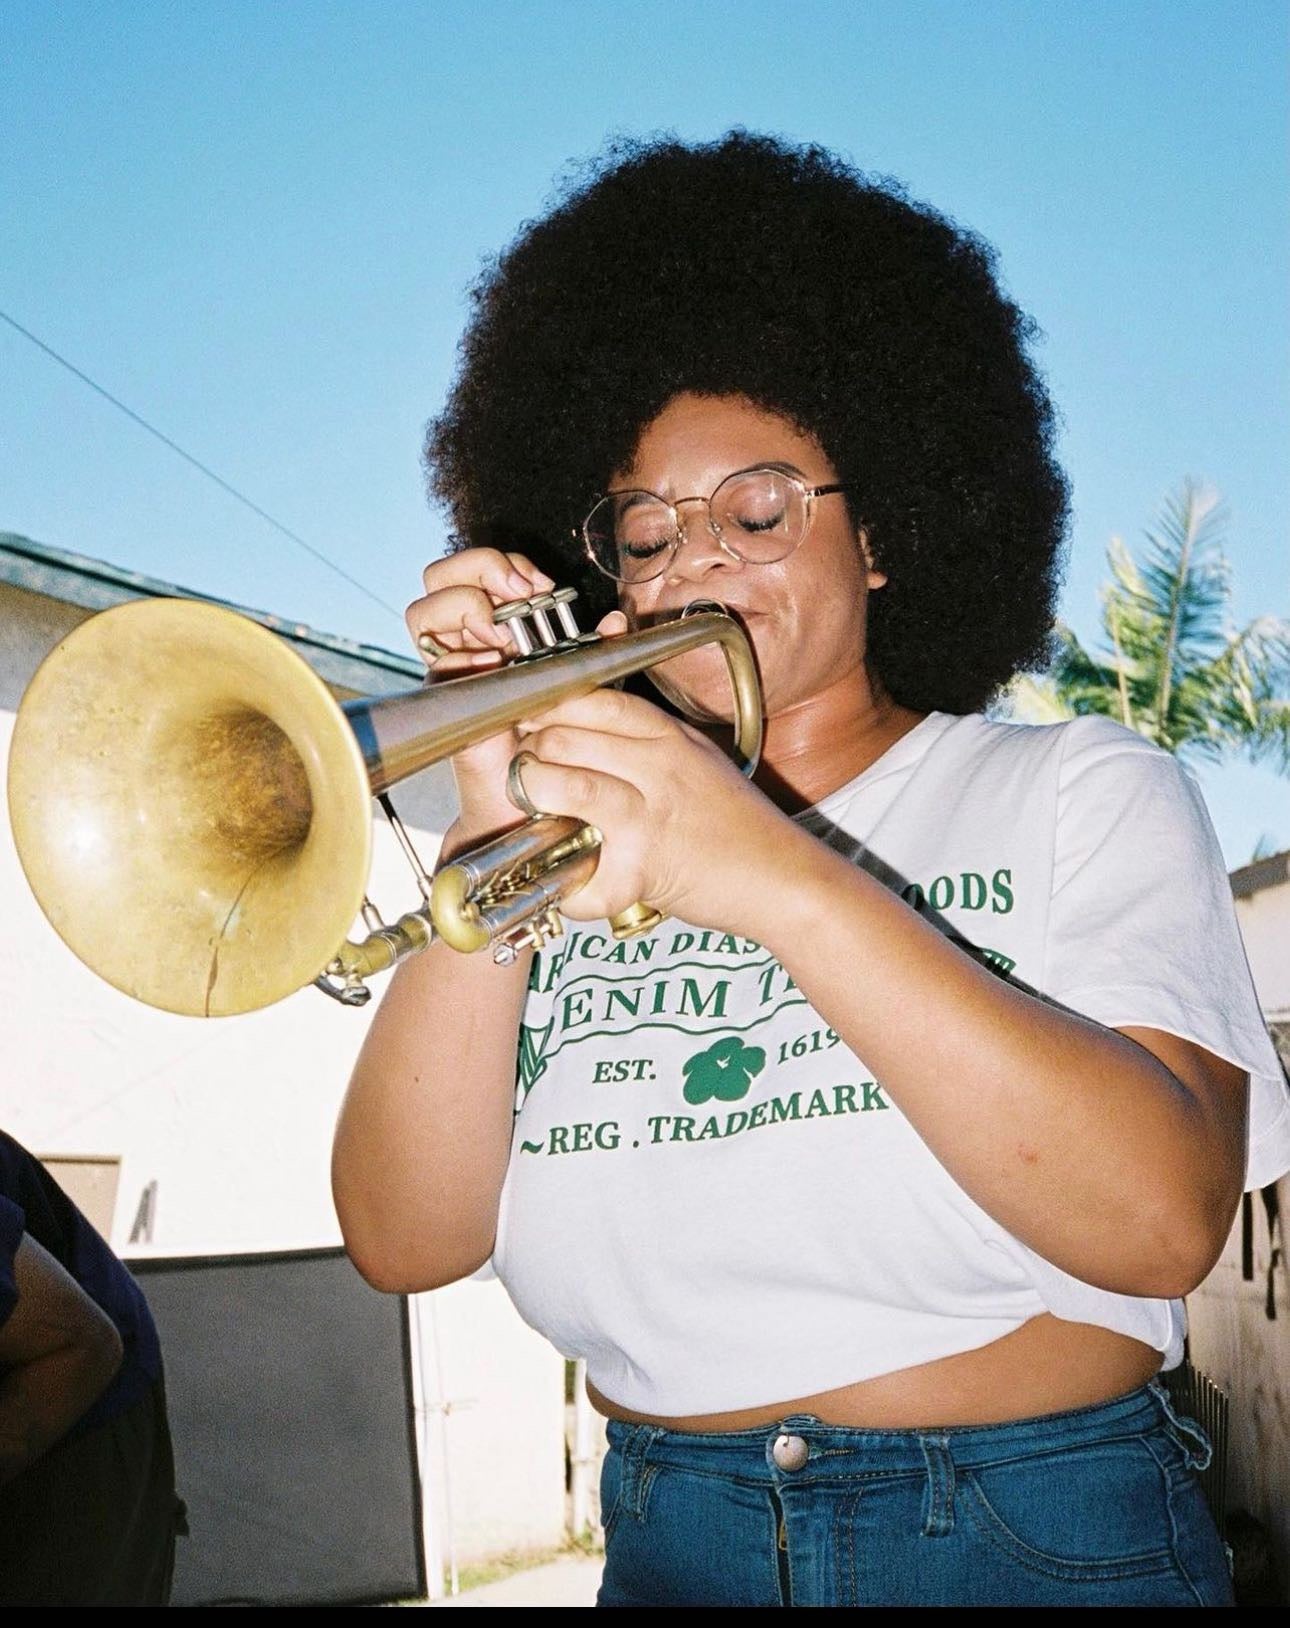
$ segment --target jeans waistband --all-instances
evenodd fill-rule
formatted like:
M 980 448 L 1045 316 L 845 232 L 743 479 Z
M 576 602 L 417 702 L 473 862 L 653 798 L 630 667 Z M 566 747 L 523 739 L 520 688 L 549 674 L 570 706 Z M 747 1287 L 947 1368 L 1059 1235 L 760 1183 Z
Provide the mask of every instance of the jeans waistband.
M 610 1446 L 621 1451 L 628 1462 L 657 1464 L 772 1482 L 861 1473 L 888 1474 L 921 1471 L 926 1467 L 929 1445 L 949 1453 L 958 1466 L 982 1465 L 1076 1445 L 1167 1429 L 1198 1469 L 1208 1463 L 1209 1441 L 1193 1420 L 1178 1417 L 1159 1378 L 1109 1401 L 1066 1411 L 982 1426 L 951 1426 L 893 1430 L 830 1425 L 809 1414 L 788 1414 L 773 1424 L 742 1431 L 701 1433 L 669 1430 L 659 1426 L 608 1421 L 607 1433 Z M 801 1465 L 785 1469 L 775 1458 L 775 1443 L 784 1434 L 803 1439 L 808 1451 Z

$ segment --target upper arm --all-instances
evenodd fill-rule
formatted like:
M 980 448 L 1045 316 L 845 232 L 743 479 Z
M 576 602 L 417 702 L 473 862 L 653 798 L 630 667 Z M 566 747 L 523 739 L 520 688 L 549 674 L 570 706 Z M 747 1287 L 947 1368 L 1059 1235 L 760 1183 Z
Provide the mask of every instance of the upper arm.
M 1170 1071 L 1196 1104 L 1214 1176 L 1207 1206 L 1211 1213 L 1234 1206 L 1242 1186 L 1262 1185 L 1290 1166 L 1290 1102 L 1249 970 L 1226 866 L 1198 788 L 1175 758 L 1106 720 L 1082 719 L 1071 725 L 1059 789 L 1057 834 L 1043 988 L 1052 999 L 1143 1046 Z
M 1190 1040 L 1159 1029 L 1124 1025 L 1116 1031 L 1143 1048 L 1163 1064 L 1197 1104 L 1212 1153 L 1212 1178 L 1202 1206 L 1208 1252 L 1216 1259 L 1226 1239 L 1242 1191 L 1246 1158 L 1249 1074 L 1237 1065 Z

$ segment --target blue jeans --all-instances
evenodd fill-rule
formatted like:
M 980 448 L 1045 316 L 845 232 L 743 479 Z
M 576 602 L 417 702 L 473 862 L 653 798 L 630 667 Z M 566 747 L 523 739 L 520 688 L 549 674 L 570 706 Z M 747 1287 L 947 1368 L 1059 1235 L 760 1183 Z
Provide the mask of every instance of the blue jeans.
M 610 1421 L 601 1481 L 606 1557 L 599 1606 L 1080 1605 L 1229 1605 L 1234 1603 L 1226 1553 L 1195 1472 L 1208 1464 L 1211 1445 L 1196 1421 L 1176 1413 L 1161 1382 L 1154 1379 L 1135 1391 L 1094 1406 L 989 1426 L 890 1431 L 829 1426 L 812 1415 L 790 1415 L 774 1427 L 703 1435 Z

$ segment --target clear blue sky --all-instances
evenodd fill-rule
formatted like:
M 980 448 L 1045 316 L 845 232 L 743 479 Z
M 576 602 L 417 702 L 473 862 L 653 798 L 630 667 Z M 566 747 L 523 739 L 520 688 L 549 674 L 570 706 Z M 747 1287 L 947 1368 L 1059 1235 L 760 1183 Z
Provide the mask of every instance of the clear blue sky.
M 737 124 L 819 141 L 907 185 L 996 244 L 1007 285 L 1047 334 L 1039 355 L 1064 418 L 1063 455 L 1074 485 L 1075 527 L 1063 614 L 1092 640 L 1107 538 L 1135 539 L 1186 474 L 1211 480 L 1229 500 L 1236 615 L 1290 614 L 1286 492 L 1290 421 L 1286 113 L 1290 9 L 1280 0 L 638 0 L 107 0 L 7 0 L 0 12 L 2 242 L 0 306 L 401 610 L 442 543 L 443 519 L 426 507 L 418 458 L 422 429 L 448 388 L 472 277 L 541 205 L 567 162 L 597 150 L 608 133 L 669 129 L 698 140 Z M 401 648 L 401 622 L 263 525 L 14 334 L 0 325 L 0 527 L 374 643 Z M 1262 834 L 1290 847 L 1290 782 L 1234 768 L 1202 776 L 1230 864 L 1244 862 Z

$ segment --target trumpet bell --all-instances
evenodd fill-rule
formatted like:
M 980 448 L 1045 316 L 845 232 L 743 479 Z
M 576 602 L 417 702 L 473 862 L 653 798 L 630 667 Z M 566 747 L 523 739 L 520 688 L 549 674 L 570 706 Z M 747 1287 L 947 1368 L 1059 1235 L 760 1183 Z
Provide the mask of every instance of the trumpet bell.
M 92 617 L 53 650 L 34 676 L 16 721 L 7 776 L 10 814 L 20 859 L 38 903 L 68 947 L 96 973 L 128 995 L 170 1012 L 202 1016 L 230 1015 L 263 1007 L 312 982 L 328 965 L 361 909 L 372 855 L 371 787 L 361 751 L 344 713 L 308 664 L 280 639 L 249 619 L 195 601 L 155 600 L 130 602 Z

